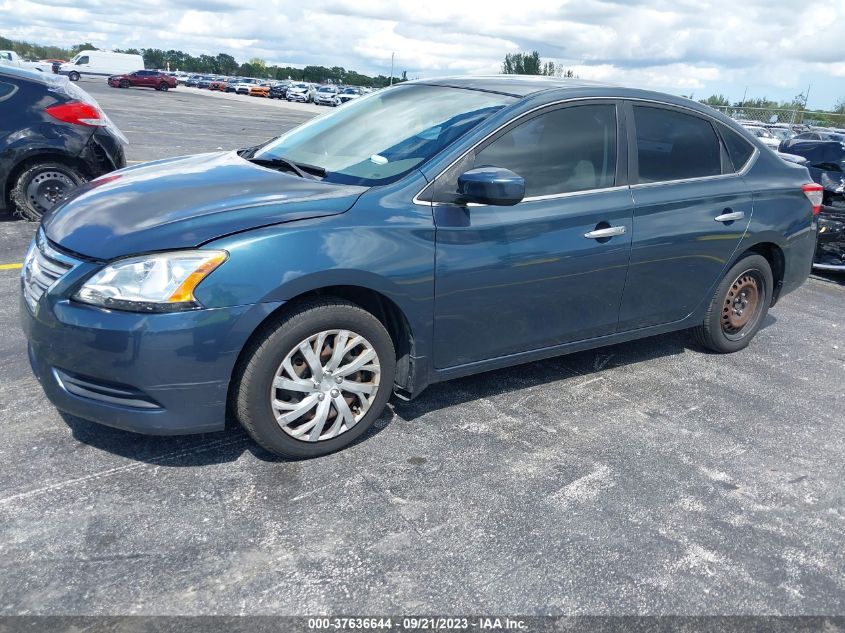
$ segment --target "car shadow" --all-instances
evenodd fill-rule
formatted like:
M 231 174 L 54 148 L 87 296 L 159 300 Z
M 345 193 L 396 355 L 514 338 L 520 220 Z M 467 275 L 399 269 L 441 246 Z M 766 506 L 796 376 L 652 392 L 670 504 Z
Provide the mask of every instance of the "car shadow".
M 568 378 L 598 374 L 610 369 L 677 355 L 689 350 L 701 353 L 713 353 L 698 346 L 686 331 L 680 331 L 575 353 L 479 374 L 432 385 L 414 400 L 406 401 L 393 397 L 388 407 L 368 432 L 352 445 L 368 441 L 387 428 L 395 415 L 405 421 L 412 421 L 426 414 L 480 399 L 493 397 L 515 389 L 524 389 Z M 257 445 L 230 415 L 225 431 L 196 435 L 164 436 L 141 435 L 104 426 L 63 413 L 61 416 L 79 442 L 125 458 L 156 465 L 187 468 L 235 462 L 247 451 L 261 461 L 279 463 L 298 461 L 276 456 Z M 777 319 L 770 313 L 764 322 L 763 329 L 773 326 Z
M 829 271 L 814 271 L 812 276 L 821 281 L 841 286 L 845 286 L 845 273 Z
M 299 460 L 280 457 L 264 449 L 250 438 L 238 422 L 229 416 L 224 431 L 192 435 L 175 435 L 167 436 L 145 435 L 104 426 L 63 412 L 58 413 L 76 440 L 91 447 L 129 459 L 150 464 L 170 467 L 187 468 L 236 462 L 246 451 L 261 461 L 282 463 L 295 462 Z M 354 446 L 373 437 L 386 428 L 393 415 L 389 407 L 365 434 L 351 445 Z

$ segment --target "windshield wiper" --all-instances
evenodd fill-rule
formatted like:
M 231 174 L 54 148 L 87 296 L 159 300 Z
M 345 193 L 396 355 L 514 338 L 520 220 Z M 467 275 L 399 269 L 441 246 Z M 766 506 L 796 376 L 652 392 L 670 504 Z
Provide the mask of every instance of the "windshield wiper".
M 292 171 L 302 178 L 315 179 L 326 176 L 326 170 L 321 167 L 292 161 L 288 159 L 279 157 L 271 158 L 247 158 L 249 161 L 259 165 L 276 168 L 281 167 L 286 168 Z

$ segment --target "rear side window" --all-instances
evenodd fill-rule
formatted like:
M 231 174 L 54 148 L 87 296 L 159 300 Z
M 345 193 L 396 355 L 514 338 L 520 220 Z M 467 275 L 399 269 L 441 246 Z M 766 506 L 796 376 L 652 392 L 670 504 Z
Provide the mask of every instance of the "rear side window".
M 718 138 L 711 124 L 704 119 L 666 109 L 641 106 L 633 106 L 637 138 L 637 151 L 640 183 L 647 183 L 695 178 L 721 174 L 721 150 Z
M 616 106 L 603 104 L 568 107 L 541 114 L 511 129 L 476 154 L 474 166 L 495 166 L 509 169 L 526 179 L 526 197 L 549 195 L 612 187 L 615 183 L 617 157 Z
M 735 171 L 741 171 L 751 157 L 754 151 L 754 147 L 749 143 L 738 133 L 726 126 L 720 124 L 719 127 L 731 162 Z

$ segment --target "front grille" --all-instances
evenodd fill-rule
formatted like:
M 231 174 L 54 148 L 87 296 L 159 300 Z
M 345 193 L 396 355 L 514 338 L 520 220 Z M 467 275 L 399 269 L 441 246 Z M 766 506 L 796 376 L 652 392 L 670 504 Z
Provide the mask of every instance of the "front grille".
M 50 246 L 42 231 L 39 230 L 26 256 L 22 269 L 22 289 L 25 300 L 30 310 L 34 311 L 36 305 L 46 291 L 56 283 L 59 279 L 76 265 L 77 261 L 57 251 Z

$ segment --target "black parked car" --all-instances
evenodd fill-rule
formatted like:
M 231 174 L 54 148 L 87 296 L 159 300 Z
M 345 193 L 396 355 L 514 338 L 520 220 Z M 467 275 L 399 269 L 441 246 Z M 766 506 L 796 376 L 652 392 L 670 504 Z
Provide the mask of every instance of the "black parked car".
M 290 83 L 278 83 L 271 86 L 268 94 L 268 98 L 272 99 L 276 98 L 285 100 Z
M 792 141 L 832 141 L 845 142 L 845 134 L 837 132 L 833 132 L 826 130 L 814 130 L 803 132 L 790 139 Z
M 83 182 L 125 166 L 122 144 L 126 139 L 87 92 L 63 77 L 4 66 L 0 70 L 0 193 L 0 209 L 9 209 L 22 218 L 36 220 Z
M 832 140 L 811 141 L 811 140 L 796 141 L 797 137 L 781 144 L 780 151 L 803 158 L 813 180 L 823 186 L 823 202 L 818 221 L 818 238 L 814 264 L 815 268 L 824 270 L 845 271 L 845 143 Z

